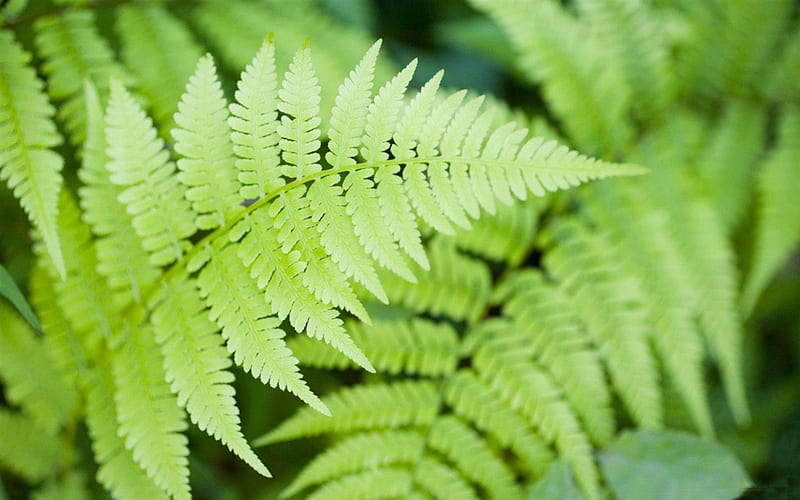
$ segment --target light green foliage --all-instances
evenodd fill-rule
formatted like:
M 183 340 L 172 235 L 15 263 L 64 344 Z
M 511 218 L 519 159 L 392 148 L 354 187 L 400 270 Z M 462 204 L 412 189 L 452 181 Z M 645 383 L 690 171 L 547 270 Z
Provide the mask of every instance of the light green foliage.
M 600 49 L 586 33 L 580 22 L 566 12 L 552 0 L 538 2 L 522 0 L 471 0 L 476 7 L 486 10 L 505 30 L 522 56 L 518 63 L 532 81 L 543 84 L 545 96 L 576 143 L 587 150 L 608 155 L 617 154 L 631 139 L 632 129 L 624 117 L 630 105 L 630 91 L 625 84 L 623 75 L 616 71 L 606 71 L 603 60 L 597 55 Z
M 797 242 L 800 237 L 800 215 L 795 198 L 800 181 L 800 171 L 797 160 L 800 149 L 800 113 L 796 107 L 787 107 L 781 117 L 778 140 L 774 148 L 764 162 L 759 173 L 758 184 L 760 207 L 760 216 L 755 251 L 742 298 L 743 306 L 746 313 L 752 311 L 759 293 L 796 246 Z
M 186 238 L 194 232 L 194 226 L 183 188 L 174 174 L 176 165 L 169 159 L 169 154 L 164 148 L 163 140 L 159 139 L 151 121 L 118 80 L 112 81 L 105 128 L 108 158 L 107 168 L 111 173 L 110 182 L 124 188 L 117 198 L 133 217 L 133 227 L 142 240 L 143 247 L 148 252 L 150 263 L 156 266 L 168 264 L 181 258 L 186 250 L 187 244 Z
M 58 117 L 63 122 L 73 143 L 80 147 L 86 137 L 86 125 L 87 117 L 83 89 L 85 79 L 90 81 L 104 97 L 107 96 L 109 79 L 112 74 L 122 78 L 124 71 L 117 63 L 106 41 L 97 31 L 94 12 L 89 11 L 69 11 L 62 15 L 42 17 L 35 24 L 36 34 L 35 41 L 39 57 L 44 60 L 42 68 L 48 78 L 47 94 L 55 101 L 61 103 L 58 109 Z
M 193 36 L 184 23 L 175 18 L 171 13 L 159 4 L 141 5 L 132 4 L 123 6 L 115 11 L 116 17 L 115 28 L 122 43 L 122 59 L 137 81 L 137 88 L 146 96 L 154 118 L 160 129 L 165 132 L 173 128 L 174 124 L 173 116 L 187 80 L 192 73 L 196 62 L 202 53 Z M 140 56 L 148 53 L 148 57 Z
M 14 1 L 0 8 L 0 173 L 33 222 L 35 261 L 28 276 L 24 266 L 6 265 L 34 306 L 46 336 L 38 338 L 17 313 L 0 303 L 0 465 L 25 481 L 31 498 L 86 496 L 104 487 L 114 498 L 176 498 L 274 495 L 261 476 L 298 466 L 300 454 L 315 450 L 284 493 L 305 498 L 509 499 L 642 497 L 637 480 L 673 481 L 678 476 L 722 481 L 720 471 L 664 462 L 693 455 L 724 464 L 731 497 L 747 484 L 728 456 L 684 436 L 625 430 L 692 426 L 709 441 L 727 425 L 706 393 L 720 385 L 739 424 L 748 420 L 744 316 L 762 317 L 754 304 L 797 245 L 797 114 L 797 25 L 790 0 L 767 2 L 664 0 L 471 0 L 505 31 L 518 54 L 517 70 L 542 101 L 508 103 L 445 87 L 444 74 L 415 59 L 395 74 L 380 46 L 402 53 L 395 40 L 378 41 L 335 23 L 317 1 L 210 1 L 202 2 L 33 2 Z M 251 428 L 264 433 L 257 445 L 318 438 L 278 458 L 269 447 L 260 458 L 246 440 Z M 243 462 L 203 460 L 226 447 Z M 589 181 L 648 173 L 650 175 L 571 189 Z M 25 243 L 2 241 L 2 252 L 26 253 Z M 296 396 L 257 393 L 265 384 Z M 752 256 L 733 244 L 753 238 Z M 87 483 L 93 454 L 98 485 Z M 418 67 L 431 77 L 416 89 Z M 256 380 L 234 381 L 239 367 Z
M 96 237 L 97 271 L 107 279 L 108 285 L 115 293 L 116 300 L 122 305 L 132 298 L 137 302 L 141 300 L 143 291 L 154 282 L 158 274 L 156 267 L 149 262 L 148 255 L 133 228 L 133 216 L 117 201 L 124 188 L 111 182 L 111 173 L 106 167 L 108 159 L 104 114 L 98 93 L 93 86 L 86 86 L 87 137 L 84 144 L 83 159 L 78 175 L 84 184 L 79 190 L 83 219 L 91 228 Z
M 42 91 L 43 83 L 28 64 L 31 57 L 17 42 L 11 32 L 0 29 L 0 179 L 6 182 L 41 235 L 59 274 L 64 275 L 64 262 L 56 230 L 57 203 L 62 181 L 60 175 L 63 159 L 51 149 L 62 142 L 52 120 L 54 109 Z
M 95 458 L 100 465 L 97 474 L 97 480 L 117 498 L 121 500 L 144 497 L 156 499 L 167 498 L 165 493 L 156 486 L 147 476 L 145 472 L 136 462 L 131 451 L 125 448 L 124 440 L 119 431 L 117 410 L 114 401 L 115 387 L 109 364 L 107 361 L 98 366 L 96 370 L 86 379 L 87 417 L 86 421 L 91 438 Z
M 218 80 L 214 63 L 209 54 L 199 60 L 195 73 L 190 78 L 174 119 L 179 127 L 172 130 L 172 135 L 175 140 L 175 150 L 183 157 L 176 163 L 180 172 L 177 177 L 187 188 L 185 195 L 197 216 L 195 223 L 198 229 L 203 230 L 224 226 L 231 213 L 236 211 L 240 187 L 233 166 L 233 149 L 231 143 L 227 104 Z
M 10 412 L 3 408 L 0 412 L 0 464 L 33 483 L 52 474 L 54 469 L 58 468 L 60 464 L 59 449 L 57 441 L 57 436 L 39 427 L 33 419 L 17 412 Z
M 5 304 L 0 304 L 0 378 L 3 382 L 5 396 L 9 403 L 22 409 L 23 413 L 39 427 L 49 433 L 53 433 L 68 420 L 76 405 L 76 391 L 66 383 L 50 352 L 52 342 L 37 336 L 32 329 L 18 313 Z M 29 376 L 32 371 L 40 375 L 36 377 Z

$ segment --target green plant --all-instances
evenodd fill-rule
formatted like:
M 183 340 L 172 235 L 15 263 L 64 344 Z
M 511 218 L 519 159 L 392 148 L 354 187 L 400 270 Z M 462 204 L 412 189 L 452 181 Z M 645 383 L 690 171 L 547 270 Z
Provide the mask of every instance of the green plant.
M 270 475 L 241 430 L 250 421 L 272 421 L 297 403 L 279 398 L 266 414 L 247 400 L 269 390 L 233 377 L 239 369 L 302 400 L 299 411 L 254 442 L 258 446 L 325 434 L 317 458 L 266 462 L 300 472 L 284 493 L 319 498 L 602 498 L 609 493 L 625 500 L 684 477 L 682 493 L 713 490 L 718 499 L 737 495 L 750 480 L 724 448 L 665 428 L 691 429 L 708 441 L 716 439 L 721 411 L 707 400 L 721 386 L 738 425 L 748 423 L 744 316 L 757 313 L 756 300 L 800 237 L 789 186 L 797 185 L 797 77 L 798 31 L 787 0 L 760 10 L 747 3 L 611 0 L 472 1 L 499 22 L 518 49 L 520 74 L 541 87 L 546 118 L 532 121 L 492 100 L 440 89 L 441 71 L 410 93 L 416 60 L 397 73 L 364 34 L 332 22 L 315 2 L 30 2 L 8 2 L 0 26 L 0 175 L 12 188 L 0 196 L 13 216 L 18 199 L 37 234 L 31 258 L 23 216 L 10 219 L 4 262 L 29 296 L 45 334 L 39 337 L 18 313 L 0 302 L 0 372 L 6 403 L 0 410 L 0 463 L 29 484 L 13 486 L 41 498 L 81 498 L 99 493 L 91 475 L 116 498 L 189 498 L 189 467 L 197 496 L 254 495 L 262 482 L 219 481 L 194 458 L 207 433 L 262 475 Z M 752 216 L 760 220 L 741 300 L 737 261 L 749 255 L 733 245 Z M 632 481 L 642 459 L 657 465 L 647 483 Z M 739 30 L 756 12 L 760 36 L 746 41 Z M 649 174 L 560 191 L 592 179 L 641 174 Z M 764 211 L 754 209 L 752 189 L 756 175 Z M 708 375 L 708 359 L 718 366 L 721 385 Z M 691 457 L 717 463 L 699 473 Z M 605 159 L 593 160 L 558 143 Z M 214 55 L 202 55 L 204 39 Z

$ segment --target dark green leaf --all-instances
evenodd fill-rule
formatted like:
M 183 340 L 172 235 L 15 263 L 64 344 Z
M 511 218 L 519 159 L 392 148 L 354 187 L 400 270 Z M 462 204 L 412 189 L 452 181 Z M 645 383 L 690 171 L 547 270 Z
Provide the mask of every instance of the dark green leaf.
M 37 332 L 43 333 L 41 325 L 38 319 L 30 306 L 11 276 L 4 267 L 0 264 L 0 294 L 8 299 Z

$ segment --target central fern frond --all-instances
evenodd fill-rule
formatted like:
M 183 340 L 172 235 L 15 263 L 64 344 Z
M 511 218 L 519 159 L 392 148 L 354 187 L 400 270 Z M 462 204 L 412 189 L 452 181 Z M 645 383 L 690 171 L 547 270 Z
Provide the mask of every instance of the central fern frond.
M 369 324 L 364 292 L 380 301 L 403 300 L 397 277 L 410 283 L 448 255 L 435 243 L 430 260 L 423 245 L 431 229 L 446 233 L 469 229 L 484 210 L 492 213 L 515 200 L 577 185 L 592 179 L 644 173 L 641 166 L 600 162 L 540 138 L 527 139 L 528 131 L 513 123 L 494 126 L 493 108 L 481 98 L 465 99 L 465 91 L 439 96 L 440 71 L 411 99 L 405 95 L 417 64 L 413 62 L 376 91 L 374 85 L 380 42 L 374 44 L 340 87 L 331 113 L 320 115 L 320 91 L 308 44 L 297 53 L 282 79 L 277 75 L 274 45 L 268 39 L 242 74 L 232 104 L 225 98 L 211 55 L 201 57 L 174 115 L 174 147 L 170 151 L 153 122 L 119 79 L 111 79 L 105 111 L 101 101 L 105 94 L 87 83 L 87 114 L 80 194 L 85 226 L 69 194 L 62 196 L 58 227 L 67 257 L 82 253 L 79 261 L 67 262 L 67 285 L 57 289 L 60 303 L 76 303 L 79 284 L 92 280 L 91 294 L 114 296 L 114 303 L 76 323 L 76 342 L 91 352 L 109 352 L 111 363 L 88 367 L 84 386 L 95 408 L 101 399 L 115 401 L 116 429 L 106 429 L 90 418 L 104 485 L 114 492 L 130 491 L 132 483 L 113 471 L 137 466 L 164 492 L 176 498 L 188 497 L 186 417 L 265 476 L 270 474 L 243 437 L 230 366 L 235 363 L 268 385 L 289 391 L 324 416 L 337 410 L 316 396 L 304 379 L 286 336 L 289 329 L 322 341 L 355 365 L 374 372 L 372 364 L 345 327 L 342 310 Z M 439 419 L 436 428 L 467 443 L 479 443 L 457 419 Z M 474 478 L 502 496 L 512 481 L 498 482 L 483 472 Z M 440 446 L 470 469 L 475 459 L 452 448 L 448 438 Z M 117 458 L 107 452 L 113 442 L 127 450 Z M 159 419 L 143 418 L 141 411 L 157 412 Z M 90 247 L 89 230 L 96 236 L 96 247 Z

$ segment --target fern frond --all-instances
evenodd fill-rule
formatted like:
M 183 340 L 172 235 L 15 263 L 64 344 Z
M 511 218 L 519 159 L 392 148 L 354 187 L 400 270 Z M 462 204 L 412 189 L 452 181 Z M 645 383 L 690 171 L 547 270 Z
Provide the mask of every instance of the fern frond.
M 457 417 L 453 416 L 442 416 L 435 421 L 429 430 L 428 445 L 432 450 L 440 453 L 455 465 L 467 479 L 484 489 L 491 498 L 516 499 L 522 499 L 523 495 L 521 490 L 508 466 L 494 452 L 479 434 Z
M 89 224 L 97 238 L 95 245 L 97 257 L 97 272 L 106 277 L 109 287 L 114 291 L 117 304 L 126 304 L 132 299 L 137 302 L 141 300 L 143 291 L 158 278 L 158 270 L 150 262 L 140 239 L 134 230 L 133 217 L 118 200 L 124 189 L 111 182 L 111 172 L 106 167 L 109 161 L 105 129 L 105 119 L 98 93 L 93 85 L 87 84 L 85 91 L 87 121 L 82 163 L 77 175 L 84 183 L 79 189 L 80 201 L 84 221 Z
M 149 307 L 156 341 L 160 344 L 163 353 L 166 378 L 173 393 L 177 395 L 179 405 L 186 409 L 191 419 L 200 429 L 221 442 L 262 475 L 270 477 L 269 473 L 247 443 L 240 429 L 239 411 L 234 398 L 235 390 L 230 384 L 235 380 L 233 374 L 225 369 L 231 364 L 227 350 L 221 344 L 223 339 L 217 335 L 217 329 L 208 316 L 196 288 L 195 280 L 181 279 L 164 285 Z
M 251 277 L 257 280 L 258 287 L 265 290 L 265 295 L 274 313 L 282 320 L 288 316 L 291 326 L 298 332 L 305 331 L 309 336 L 323 340 L 369 371 L 374 371 L 368 360 L 345 332 L 336 310 L 326 304 L 319 301 L 303 284 L 302 272 L 307 265 L 300 259 L 300 252 L 283 253 L 276 231 L 265 221 L 254 218 L 248 218 L 243 223 L 248 233 L 239 245 L 238 254 L 245 266 L 249 268 Z
M 297 367 L 298 361 L 283 340 L 285 333 L 280 327 L 280 322 L 276 317 L 267 315 L 265 311 L 266 305 L 263 294 L 249 277 L 248 272 L 232 247 L 228 247 L 219 254 L 214 256 L 198 277 L 200 293 L 210 307 L 210 318 L 219 325 L 228 349 L 234 356 L 234 362 L 263 383 L 291 392 L 308 404 L 322 413 L 328 414 L 329 410 L 308 387 Z
M 402 185 L 400 177 L 396 175 L 400 170 L 399 166 L 389 165 L 377 170 L 375 175 L 380 213 L 399 246 L 416 262 L 425 270 L 430 267 L 421 242 L 421 238 L 409 200 Z M 388 157 L 386 151 L 389 147 L 389 141 L 393 135 L 402 105 L 402 99 L 417 65 L 418 61 L 414 60 L 380 89 L 370 105 L 361 153 L 367 162 L 385 161 Z
M 38 426 L 34 420 L 19 413 L 10 412 L 0 407 L 0 464 L 30 481 L 35 482 L 56 474 L 62 465 L 63 456 L 58 442 L 59 438 L 55 435 Z
M 47 344 L 64 381 L 72 387 L 77 387 L 78 378 L 88 365 L 88 354 L 77 332 L 73 329 L 59 305 L 59 298 L 53 282 L 40 261 L 32 270 L 30 285 L 31 303 L 41 321 Z
M 545 267 L 558 283 L 560 288 L 570 300 L 579 317 L 606 357 L 611 380 L 635 421 L 642 427 L 661 428 L 663 415 L 662 398 L 656 367 L 648 342 L 647 318 L 643 303 L 640 285 L 633 277 L 625 275 L 614 260 L 600 258 L 609 243 L 598 234 L 591 234 L 585 226 L 573 219 L 561 219 L 552 228 L 556 245 L 545 257 Z M 630 373 L 637 373 L 636 379 L 630 379 Z
M 428 312 L 435 315 L 443 315 L 458 320 L 465 320 L 472 324 L 477 320 L 489 298 L 491 279 L 488 267 L 481 261 L 462 254 L 450 243 L 442 238 L 435 238 L 429 246 L 430 269 L 425 276 L 425 280 L 415 284 L 399 280 L 385 279 L 387 294 L 391 302 L 415 312 Z M 416 272 L 425 271 L 417 267 Z
M 237 211 L 241 200 L 239 194 L 240 186 L 236 175 L 230 129 L 228 123 L 228 105 L 223 95 L 212 57 L 208 54 L 199 60 L 194 74 L 190 77 L 174 118 L 177 126 L 171 133 L 175 141 L 175 151 L 182 156 L 177 162 L 178 178 L 187 188 L 185 194 L 196 214 L 195 224 L 201 231 L 225 225 L 232 212 Z
M 65 280 L 60 278 L 52 265 L 46 267 L 57 298 L 57 302 L 60 313 L 68 322 L 68 331 L 74 334 L 78 344 L 72 343 L 78 357 L 74 360 L 83 368 L 83 361 L 93 359 L 101 353 L 105 340 L 117 335 L 115 325 L 118 319 L 118 310 L 116 305 L 108 299 L 113 295 L 104 278 L 96 272 L 98 264 L 92 244 L 90 229 L 80 220 L 80 211 L 69 192 L 63 191 L 59 201 L 58 228 L 67 266 Z M 40 253 L 40 265 L 45 266 Z
M 517 354 L 509 351 L 500 343 L 488 342 L 479 349 L 473 358 L 473 364 L 481 379 L 512 408 L 526 418 L 530 426 L 540 429 L 547 441 L 553 443 L 560 454 L 572 465 L 576 479 L 589 499 L 599 499 L 598 472 L 591 454 L 591 445 L 578 420 L 561 392 L 550 376 L 538 366 L 520 358 Z
M 149 255 L 150 263 L 157 266 L 171 263 L 182 258 L 188 244 L 186 240 L 195 230 L 191 210 L 184 196 L 184 190 L 174 173 L 175 165 L 170 160 L 162 140 L 157 138 L 156 132 L 151 121 L 118 80 L 112 81 L 105 128 L 109 160 L 107 167 L 111 174 L 111 182 L 124 188 L 118 199 L 133 217 L 133 225 Z
M 521 67 L 534 82 L 543 84 L 544 96 L 565 126 L 570 135 L 582 149 L 597 153 L 614 154 L 627 144 L 632 135 L 632 128 L 624 116 L 630 97 L 618 71 L 606 71 L 607 62 L 598 56 L 598 49 L 585 34 L 583 26 L 554 1 L 522 2 L 512 0 L 471 0 L 472 4 L 489 14 L 508 34 L 522 56 Z
M 74 388 L 69 385 L 51 356 L 45 340 L 37 336 L 28 323 L 13 309 L 5 303 L 0 303 L 0 378 L 3 384 L 5 397 L 8 402 L 21 408 L 26 416 L 31 418 L 38 427 L 52 434 L 68 421 L 77 404 L 77 394 Z
M 714 130 L 708 146 L 697 161 L 701 178 L 705 181 L 711 200 L 714 204 L 720 220 L 728 231 L 733 231 L 750 203 L 752 179 L 755 168 L 763 149 L 766 136 L 767 118 L 766 109 L 759 105 L 747 102 L 732 101 L 728 105 Z
M 763 75 L 769 67 L 775 50 L 791 17 L 792 1 L 779 0 L 761 4 L 749 2 L 682 2 L 681 8 L 689 23 L 689 37 L 681 51 L 678 61 L 684 86 L 705 95 L 717 95 L 724 93 L 740 96 L 760 95 Z
M 268 433 L 254 441 L 255 447 L 305 437 L 336 432 L 347 432 L 359 430 L 375 430 L 385 428 L 394 428 L 405 425 L 416 426 L 430 425 L 438 410 L 439 399 L 435 385 L 429 381 L 423 380 L 348 388 L 322 398 L 335 418 L 328 417 L 306 407 L 301 409 L 293 416 Z
M 527 254 L 534 241 L 537 232 L 540 212 L 543 208 L 542 203 L 538 198 L 532 198 L 522 202 L 518 201 L 511 205 L 498 204 L 495 214 L 483 216 L 471 222 L 472 226 L 471 230 L 457 229 L 455 236 L 445 238 L 451 239 L 458 248 L 491 260 L 508 263 L 512 267 L 518 266 Z
M 347 321 L 346 327 L 354 342 L 361 347 L 367 357 L 379 372 L 394 374 L 402 373 L 429 376 L 445 375 L 454 372 L 457 360 L 458 345 L 456 332 L 446 324 L 439 324 L 421 319 L 416 319 L 409 321 L 377 321 L 370 326 L 354 321 Z M 303 365 L 329 369 L 334 368 L 341 369 L 353 367 L 353 363 L 338 352 L 327 349 L 322 349 L 308 337 L 294 337 L 288 343 L 291 350 Z
M 109 361 L 104 359 L 84 381 L 86 397 L 86 422 L 92 442 L 92 448 L 95 459 L 99 466 L 96 479 L 119 500 L 131 500 L 139 498 L 166 499 L 167 495 L 157 487 L 135 460 L 130 449 L 126 449 L 125 442 L 119 431 L 118 416 L 113 397 L 116 391 Z
M 537 477 L 543 475 L 554 458 L 551 449 L 541 436 L 536 433 L 524 418 L 507 404 L 470 370 L 461 370 L 448 381 L 445 391 L 445 399 L 457 415 L 470 421 L 479 429 L 496 440 L 498 444 L 511 450 L 519 460 L 523 469 L 532 476 Z
M 797 159 L 800 152 L 800 110 L 795 106 L 786 108 L 781 118 L 779 132 L 778 142 L 760 168 L 758 179 L 758 188 L 760 200 L 760 210 L 755 249 L 746 282 L 743 289 L 741 302 L 745 313 L 751 312 L 761 292 L 780 266 L 790 254 L 800 238 L 800 214 L 795 198 L 800 179 L 800 168 L 798 168 Z
M 625 77 L 625 81 L 631 92 L 631 111 L 640 118 L 652 121 L 670 105 L 677 89 L 674 74 L 670 69 L 669 49 L 663 24 L 651 4 L 641 0 L 581 0 L 576 4 L 582 20 L 593 29 L 594 41 L 607 63 L 618 64 Z
M 346 500 L 352 498 L 377 499 L 386 499 L 402 497 L 407 491 L 408 475 L 406 471 L 393 468 L 386 468 L 362 472 L 357 474 L 349 475 L 327 484 L 306 498 L 310 500 Z
M 668 211 L 670 218 L 670 237 L 677 241 L 693 279 L 693 285 L 697 295 L 696 311 L 711 353 L 719 365 L 728 400 L 737 422 L 743 424 L 750 420 L 743 374 L 743 330 L 741 313 L 738 307 L 738 285 L 739 279 L 731 242 L 726 238 L 723 227 L 711 203 L 701 195 L 697 180 L 678 172 L 663 169 L 642 184 L 648 191 L 652 200 Z M 682 196 L 684 203 L 674 204 L 676 194 Z
M 315 458 L 281 494 L 285 497 L 291 496 L 311 486 L 322 484 L 340 477 L 357 472 L 367 467 L 374 468 L 397 465 L 410 466 L 418 461 L 421 449 L 424 445 L 424 437 L 417 431 L 398 431 L 386 430 L 359 434 L 342 440 Z
M 278 80 L 275 65 L 275 47 L 270 38 L 269 43 L 264 43 L 241 75 L 235 95 L 236 102 L 230 105 L 231 117 L 228 122 L 233 130 L 231 135 L 234 151 L 237 157 L 236 166 L 239 171 L 238 179 L 242 185 L 241 190 L 242 197 L 247 200 L 254 200 L 284 185 L 278 166 L 280 162 L 279 152 L 277 148 L 279 137 L 277 133 L 278 121 L 277 107 L 278 91 Z
M 11 32 L 0 30 L 0 180 L 5 181 L 20 203 L 34 226 L 40 234 L 59 274 L 63 277 L 65 273 L 65 266 L 56 226 L 59 194 L 62 182 L 60 173 L 63 163 L 62 157 L 51 149 L 63 142 L 52 120 L 54 111 L 42 89 L 44 84 L 28 64 L 32 58 L 17 42 Z
M 71 142 L 80 146 L 86 137 L 86 104 L 84 98 L 84 82 L 88 80 L 103 97 L 107 97 L 109 80 L 112 75 L 122 79 L 126 74 L 121 66 L 116 62 L 105 38 L 101 36 L 95 24 L 95 14 L 90 10 L 76 10 L 57 15 L 40 18 L 34 25 L 36 35 L 34 39 L 39 57 L 43 59 L 42 70 L 48 77 L 48 93 L 54 101 L 63 101 L 58 109 L 58 115 L 68 132 Z
M 186 82 L 193 71 L 195 62 L 202 56 L 202 52 L 185 24 L 167 11 L 163 6 L 155 4 L 148 5 L 125 5 L 116 10 L 115 30 L 119 37 L 123 61 L 137 79 L 137 89 L 147 98 L 155 120 L 161 130 L 166 131 L 174 127 L 173 115 L 180 99 Z M 149 57 L 140 57 L 145 53 Z
M 32 494 L 32 500 L 83 500 L 89 497 L 89 492 L 87 488 L 85 474 L 79 470 L 71 470 L 62 477 L 55 480 L 50 480 Z
M 703 358 L 705 354 L 702 335 L 695 321 L 697 303 L 695 279 L 682 256 L 680 246 L 670 236 L 669 214 L 662 208 L 653 205 L 652 200 L 637 184 L 621 183 L 611 190 L 606 186 L 595 186 L 587 198 L 587 212 L 618 246 L 615 259 L 623 264 L 624 270 L 639 277 L 645 297 L 644 303 L 648 309 L 654 345 L 668 375 L 667 380 L 676 388 L 699 431 L 706 436 L 713 435 L 711 413 L 705 394 Z M 644 231 L 648 237 L 641 237 Z
M 118 434 L 124 441 L 125 447 L 132 452 L 133 459 L 155 484 L 175 499 L 190 499 L 188 460 L 188 440 L 182 433 L 187 427 L 184 413 L 165 380 L 166 374 L 162 365 L 163 359 L 150 328 L 143 327 L 129 333 L 124 342 L 112 355 L 113 374 L 116 391 L 114 396 L 119 426 Z
M 553 378 L 564 390 L 564 395 L 578 415 L 592 440 L 600 446 L 610 443 L 616 429 L 608 386 L 600 358 L 591 345 L 591 339 L 583 329 L 570 301 L 558 287 L 546 283 L 540 273 L 530 270 L 511 275 L 495 292 L 495 299 L 501 299 L 504 315 L 513 322 L 503 328 L 513 331 L 515 335 L 506 335 L 507 349 L 522 353 L 528 353 L 550 372 Z
M 278 72 L 284 74 L 295 54 L 295 48 L 302 46 L 309 37 L 313 40 L 314 52 L 314 67 L 321 82 L 331 82 L 321 87 L 320 102 L 322 109 L 327 110 L 334 106 L 338 83 L 343 81 L 372 43 L 362 30 L 355 29 L 334 21 L 327 11 L 314 2 L 298 1 L 293 2 L 271 1 L 241 1 L 233 2 L 217 0 L 205 2 L 191 12 L 191 18 L 198 29 L 209 41 L 219 55 L 222 64 L 237 72 L 249 63 L 250 55 L 256 52 L 263 41 L 265 33 L 274 33 L 274 38 L 282 42 L 274 47 Z M 387 58 L 379 58 L 376 67 L 377 82 L 382 83 L 392 76 L 393 69 Z M 325 113 L 322 117 L 321 127 L 323 134 L 328 131 L 330 114 Z

